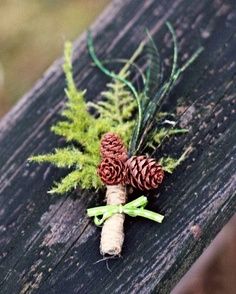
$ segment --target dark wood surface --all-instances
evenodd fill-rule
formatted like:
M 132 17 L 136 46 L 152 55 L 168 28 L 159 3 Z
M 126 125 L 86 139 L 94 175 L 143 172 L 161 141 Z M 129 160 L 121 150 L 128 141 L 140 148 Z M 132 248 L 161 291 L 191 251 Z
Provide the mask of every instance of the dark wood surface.
M 100 231 L 85 214 L 86 208 L 101 204 L 103 195 L 88 191 L 76 191 L 64 197 L 49 196 L 46 192 L 55 180 L 59 180 L 66 172 L 46 165 L 27 164 L 27 158 L 31 155 L 50 151 L 57 146 L 63 146 L 66 142 L 50 133 L 50 126 L 57 121 L 65 100 L 64 91 L 65 83 L 61 68 L 61 60 L 56 62 L 29 93 L 3 118 L 0 125 L 0 293 L 148 293 L 152 292 L 169 293 L 170 291 L 234 213 L 236 206 L 235 188 L 236 184 L 235 173 L 236 124 L 235 117 L 236 75 L 236 13 L 234 1 L 164 0 L 150 0 L 145 1 L 129 0 L 114 2 L 92 26 L 97 52 L 101 58 L 118 57 L 128 58 L 144 37 L 143 31 L 146 26 L 153 35 L 166 61 L 170 60 L 172 54 L 170 38 L 164 25 L 165 20 L 170 20 L 177 32 L 182 60 L 186 58 L 201 44 L 205 47 L 205 51 L 186 73 L 170 96 L 169 111 L 174 110 L 178 104 L 190 107 L 180 118 L 180 123 L 190 129 L 189 135 L 165 143 L 165 152 L 178 155 L 191 144 L 193 150 L 188 159 L 176 170 L 175 174 L 168 176 L 158 194 L 151 196 L 149 208 L 165 214 L 165 222 L 161 225 L 139 218 L 127 218 L 125 226 L 126 235 L 122 258 L 100 262 L 99 247 Z M 96 69 L 92 66 L 86 50 L 85 33 L 75 42 L 74 59 L 75 79 L 79 88 L 87 88 L 88 99 L 99 99 L 99 95 L 108 80 Z M 201 238 L 194 238 L 190 228 L 198 223 L 202 231 Z

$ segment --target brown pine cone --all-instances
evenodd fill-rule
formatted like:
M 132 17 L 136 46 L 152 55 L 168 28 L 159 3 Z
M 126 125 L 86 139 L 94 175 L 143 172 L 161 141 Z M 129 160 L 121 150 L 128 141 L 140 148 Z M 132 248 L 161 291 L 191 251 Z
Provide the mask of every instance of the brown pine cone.
M 113 185 L 124 184 L 125 174 L 125 163 L 121 160 L 117 158 L 107 157 L 102 160 L 102 161 L 98 167 L 98 174 L 100 177 L 103 183 L 107 185 Z
M 155 159 L 147 157 L 148 156 L 132 156 L 126 163 L 126 176 L 125 183 L 128 184 L 132 185 L 132 186 L 141 190 L 148 190 L 157 188 L 162 182 L 164 176 L 164 172 L 161 165 L 157 163 Z
M 121 160 L 127 160 L 128 156 L 127 154 L 127 150 L 122 140 L 117 134 L 110 132 L 109 132 L 104 135 L 103 136 L 101 140 L 100 151 L 102 158 L 111 157 L 115 157 Z

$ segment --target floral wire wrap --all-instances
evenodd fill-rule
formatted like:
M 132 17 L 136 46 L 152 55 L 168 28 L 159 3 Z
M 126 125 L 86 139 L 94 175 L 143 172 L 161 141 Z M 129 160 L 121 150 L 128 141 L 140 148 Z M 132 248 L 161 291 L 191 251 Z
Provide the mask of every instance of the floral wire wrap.
M 102 225 L 104 221 L 113 215 L 119 213 L 123 213 L 128 215 L 132 217 L 140 216 L 154 221 L 160 223 L 162 223 L 164 216 L 155 212 L 148 210 L 144 209 L 148 202 L 147 197 L 143 196 L 142 196 L 124 205 L 118 204 L 120 205 L 109 205 L 92 208 L 87 209 L 87 215 L 90 217 L 94 217 L 94 223 L 98 226 Z M 97 216 L 101 216 L 102 215 L 101 219 Z

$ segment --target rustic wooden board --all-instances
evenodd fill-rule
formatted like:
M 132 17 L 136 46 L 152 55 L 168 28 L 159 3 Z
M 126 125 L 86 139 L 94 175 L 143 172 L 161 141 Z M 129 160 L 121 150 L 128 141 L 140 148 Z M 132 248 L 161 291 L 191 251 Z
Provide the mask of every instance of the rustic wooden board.
M 58 119 L 65 100 L 64 91 L 65 83 L 61 68 L 61 60 L 57 61 L 36 85 L 0 123 L 0 268 L 0 293 L 147 293 L 151 292 L 168 293 L 207 246 L 233 214 L 236 207 L 235 151 L 236 131 L 235 113 L 236 81 L 236 13 L 234 1 L 212 0 L 199 1 L 177 0 L 144 0 L 115 1 L 101 16 L 92 27 L 98 53 L 102 58 L 113 57 L 129 57 L 144 36 L 143 30 L 146 26 L 153 35 L 167 61 L 171 58 L 171 43 L 164 22 L 168 19 L 177 30 L 181 55 L 185 60 L 201 43 L 206 49 L 187 72 L 172 94 L 166 108 L 170 111 L 178 105 L 190 107 L 180 118 L 180 124 L 191 129 L 188 135 L 170 142 L 166 141 L 164 149 L 157 150 L 156 157 L 161 151 L 179 155 L 190 144 L 193 150 L 189 157 L 173 176 L 168 176 L 158 195 L 151 195 L 149 207 L 166 215 L 164 223 L 160 225 L 139 218 L 135 219 L 127 218 L 125 228 L 126 236 L 122 258 L 95 263 L 101 258 L 98 251 L 100 230 L 85 215 L 86 208 L 102 203 L 103 194 L 96 195 L 91 191 L 76 191 L 64 197 L 52 197 L 46 193 L 52 183 L 66 173 L 47 165 L 40 166 L 26 163 L 29 155 L 51 151 L 54 147 L 65 145 L 64 141 L 50 133 L 50 126 Z M 99 94 L 108 80 L 96 69 L 90 66 L 91 62 L 87 54 L 84 33 L 75 44 L 74 57 L 75 77 L 78 87 L 88 89 L 88 99 L 99 99 Z M 196 223 L 202 228 L 202 237 L 196 241 L 189 228 Z

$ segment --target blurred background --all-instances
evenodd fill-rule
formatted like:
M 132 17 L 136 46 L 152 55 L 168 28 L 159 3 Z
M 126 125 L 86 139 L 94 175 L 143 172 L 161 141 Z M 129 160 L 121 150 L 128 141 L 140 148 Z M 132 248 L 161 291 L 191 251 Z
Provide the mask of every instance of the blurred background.
M 86 29 L 109 2 L 109 0 L 39 0 L 1 0 L 0 3 L 0 118 L 9 110 L 24 93 L 32 87 L 35 82 L 57 57 L 61 56 L 63 52 L 63 45 L 65 40 L 74 40 L 82 31 Z

